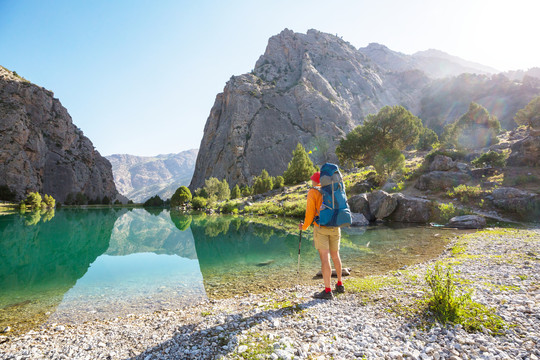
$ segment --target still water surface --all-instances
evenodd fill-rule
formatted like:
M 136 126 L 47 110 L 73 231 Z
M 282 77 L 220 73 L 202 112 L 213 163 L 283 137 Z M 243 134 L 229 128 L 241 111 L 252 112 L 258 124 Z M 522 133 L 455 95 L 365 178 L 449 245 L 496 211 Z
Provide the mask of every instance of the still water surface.
M 175 308 L 207 298 L 217 298 L 267 290 L 278 287 L 322 282 L 315 275 L 320 267 L 318 255 L 312 244 L 312 233 L 303 233 L 299 274 L 297 274 L 299 235 L 293 222 L 280 219 L 270 220 L 261 217 L 193 216 L 164 210 L 124 209 L 64 209 L 55 213 L 0 216 L 0 328 L 10 325 L 16 332 L 47 322 L 77 322 L 100 318 Z M 379 227 L 343 229 L 341 252 L 344 267 L 350 267 L 354 276 L 375 274 L 423 261 L 440 253 L 444 246 L 445 230 L 422 227 L 396 227 Z

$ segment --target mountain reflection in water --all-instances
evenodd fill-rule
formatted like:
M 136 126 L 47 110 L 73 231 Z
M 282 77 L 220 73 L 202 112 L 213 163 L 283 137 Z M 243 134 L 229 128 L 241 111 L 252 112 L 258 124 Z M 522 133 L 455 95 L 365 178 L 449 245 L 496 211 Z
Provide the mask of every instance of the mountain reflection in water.
M 297 275 L 298 243 L 299 239 L 294 220 L 281 219 L 269 222 L 267 218 L 222 216 L 192 216 L 173 211 L 157 209 L 109 209 L 60 209 L 50 219 L 30 225 L 25 217 L 10 215 L 0 217 L 0 326 L 10 326 L 16 331 L 38 325 L 46 321 L 71 322 L 165 309 L 173 309 L 207 297 L 216 298 L 261 291 L 300 283 L 315 284 L 322 280 L 313 277 L 320 268 L 318 255 L 312 244 L 312 236 L 308 233 L 303 235 L 300 270 Z M 352 228 L 343 230 L 341 253 L 344 265 L 353 269 L 352 275 L 379 273 L 421 261 L 440 253 L 445 242 L 429 228 L 389 228 L 380 226 L 373 228 Z

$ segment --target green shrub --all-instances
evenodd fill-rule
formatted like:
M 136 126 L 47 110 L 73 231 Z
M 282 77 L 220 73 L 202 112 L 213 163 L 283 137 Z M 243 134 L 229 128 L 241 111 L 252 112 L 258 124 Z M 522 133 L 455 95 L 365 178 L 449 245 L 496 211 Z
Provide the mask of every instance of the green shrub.
M 415 147 L 419 150 L 428 150 L 434 147 L 438 144 L 438 139 L 439 141 L 437 134 L 431 129 L 427 128 L 423 128 L 420 133 L 418 142 Z
M 539 183 L 540 181 L 540 179 L 537 177 L 531 174 L 532 175 L 519 175 L 513 178 L 511 182 L 514 185 L 521 185 L 529 183 Z
M 240 188 L 238 184 L 236 184 L 232 190 L 231 193 L 230 198 L 231 200 L 240 198 L 242 195 Z
M 201 210 L 206 208 L 207 204 L 207 202 L 205 198 L 195 196 L 191 201 L 191 202 L 193 209 L 197 210 Z
M 44 203 L 46 207 L 50 208 L 51 209 L 55 208 L 56 202 L 56 200 L 51 196 L 46 194 L 43 196 L 43 200 L 42 203 Z
M 457 215 L 457 211 L 455 207 L 452 203 L 441 203 L 437 205 L 437 206 L 439 210 L 439 215 L 438 220 L 442 223 L 446 223 L 453 217 Z
M 469 186 L 462 184 L 460 186 L 454 187 L 452 191 L 448 191 L 447 194 L 448 197 L 458 197 L 461 202 L 467 202 L 471 199 L 477 198 L 483 195 L 483 191 L 479 185 L 473 186 Z
M 180 186 L 175 192 L 171 198 L 171 203 L 169 204 L 173 207 L 176 207 L 184 204 L 192 200 L 192 195 L 190 189 L 185 186 Z
M 381 178 L 381 182 L 393 173 L 396 172 L 402 172 L 404 168 L 405 158 L 401 151 L 397 149 L 383 149 L 376 155 L 373 161 L 373 165 Z
M 537 96 L 530 101 L 525 107 L 517 112 L 514 118 L 515 122 L 519 125 L 526 125 L 533 128 L 540 128 L 540 96 Z
M 428 269 L 426 275 L 426 281 L 432 292 L 432 296 L 428 301 L 429 306 L 437 319 L 443 323 L 450 322 L 458 322 L 460 309 L 471 299 L 470 291 L 460 295 L 456 295 L 456 280 L 452 269 L 449 264 L 444 270 L 438 261 L 432 269 Z
M 273 181 L 266 170 L 264 169 L 263 169 L 260 176 L 256 177 L 253 186 L 253 190 L 254 194 L 262 194 L 267 192 L 268 191 L 272 190 L 273 186 Z
M 27 206 L 31 207 L 33 210 L 42 208 L 41 207 L 42 199 L 41 195 L 37 192 L 32 192 L 27 195 L 27 196 L 24 202 Z
M 294 185 L 308 180 L 310 177 L 316 170 L 311 160 L 302 145 L 298 142 L 296 149 L 292 152 L 293 155 L 291 160 L 288 164 L 287 170 L 284 172 L 283 176 L 285 184 L 290 185 Z
M 246 185 L 241 188 L 241 193 L 243 197 L 245 197 L 249 196 L 253 194 L 253 189 Z
M 283 187 L 284 187 L 284 178 L 281 176 L 276 176 L 274 180 L 274 184 L 273 188 L 275 189 L 279 189 Z
M 473 166 L 480 167 L 484 167 L 488 166 L 495 167 L 503 167 L 506 165 L 506 161 L 508 157 L 508 153 L 499 153 L 491 150 L 485 153 L 484 153 L 471 162 Z
M 501 129 L 501 125 L 496 116 L 492 116 L 485 108 L 478 104 L 471 102 L 468 111 L 462 116 L 454 122 L 445 127 L 442 138 L 444 144 L 458 148 L 471 149 L 485 147 L 499 142 L 497 136 Z
M 221 210 L 221 212 L 226 214 L 230 214 L 234 212 L 232 211 L 237 208 L 237 204 L 234 203 L 229 201 L 227 201 L 222 205 Z
M 205 197 L 210 198 L 213 196 L 219 201 L 228 200 L 230 197 L 230 189 L 227 181 L 224 178 L 221 182 L 216 178 L 212 177 L 206 180 L 205 179 L 205 184 L 204 188 L 208 196 Z
M 479 331 L 485 328 L 498 335 L 505 325 L 504 321 L 491 309 L 481 304 L 471 300 L 472 290 L 463 290 L 461 294 L 457 294 L 456 285 L 459 279 L 455 277 L 453 270 L 449 264 L 444 269 L 438 261 L 432 269 L 428 269 L 425 280 L 430 288 L 432 294 L 428 301 L 428 306 L 437 320 L 444 324 L 449 322 L 456 324 L 461 324 L 466 331 Z
M 464 150 L 446 149 L 435 149 L 431 151 L 425 156 L 425 162 L 430 163 L 432 162 L 436 155 L 441 155 L 446 156 L 452 158 L 453 161 L 459 160 L 463 160 L 468 153 L 468 152 Z
M 155 195 L 155 196 L 150 198 L 144 202 L 143 206 L 146 207 L 160 207 L 164 205 L 164 201 L 158 196 L 160 195 Z

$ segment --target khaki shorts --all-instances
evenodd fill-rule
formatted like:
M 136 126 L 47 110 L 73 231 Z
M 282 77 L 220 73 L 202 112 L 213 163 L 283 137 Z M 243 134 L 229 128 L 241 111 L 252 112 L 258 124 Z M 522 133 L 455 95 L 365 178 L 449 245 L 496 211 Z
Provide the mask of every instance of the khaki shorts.
M 314 245 L 317 250 L 321 249 L 329 250 L 334 252 L 339 250 L 341 232 L 339 227 L 324 227 L 314 226 Z

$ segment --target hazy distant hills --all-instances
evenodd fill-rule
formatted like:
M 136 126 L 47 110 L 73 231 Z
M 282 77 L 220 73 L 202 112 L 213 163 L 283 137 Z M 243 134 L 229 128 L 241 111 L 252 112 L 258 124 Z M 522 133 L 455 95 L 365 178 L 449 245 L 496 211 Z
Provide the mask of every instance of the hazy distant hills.
M 465 60 L 438 50 L 432 49 L 418 52 L 412 55 L 408 55 L 394 51 L 383 45 L 376 43 L 372 43 L 365 47 L 357 50 L 376 63 L 381 68 L 388 71 L 397 72 L 401 72 L 415 70 L 420 70 L 425 73 L 428 77 L 435 78 L 442 78 L 459 75 L 463 73 L 488 74 L 498 73 L 499 71 L 493 68 L 483 65 Z
M 539 69 L 499 73 L 496 69 L 462 59 L 437 50 L 428 50 L 409 55 L 394 51 L 384 45 L 373 43 L 359 50 L 339 37 L 309 29 L 305 35 L 286 29 L 270 38 L 265 51 L 259 58 L 251 72 L 232 77 L 217 96 L 206 123 L 195 170 L 190 188 L 197 189 L 210 177 L 225 178 L 231 186 L 235 184 L 248 184 L 265 169 L 273 176 L 280 175 L 286 170 L 292 151 L 299 141 L 308 150 L 319 149 L 310 156 L 319 165 L 326 161 L 337 161 L 333 152 L 340 139 L 356 126 L 362 124 L 367 115 L 376 113 L 384 106 L 402 105 L 423 120 L 425 125 L 440 133 L 443 127 L 466 112 L 469 104 L 474 101 L 487 108 L 490 113 L 498 117 L 504 129 L 515 128 L 514 113 L 540 93 Z
M 168 154 L 151 157 L 147 157 L 124 154 L 116 154 L 105 157 L 111 162 L 114 177 L 114 181 L 119 192 L 135 202 L 143 202 L 149 198 L 157 194 L 164 200 L 170 198 L 176 189 L 181 186 L 186 186 L 190 183 L 194 170 L 198 149 L 193 149 L 175 154 Z

